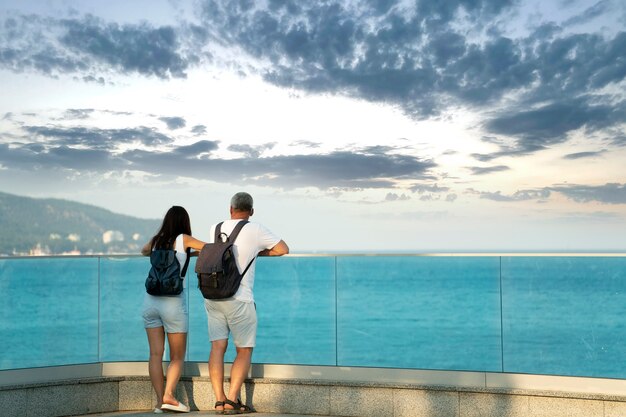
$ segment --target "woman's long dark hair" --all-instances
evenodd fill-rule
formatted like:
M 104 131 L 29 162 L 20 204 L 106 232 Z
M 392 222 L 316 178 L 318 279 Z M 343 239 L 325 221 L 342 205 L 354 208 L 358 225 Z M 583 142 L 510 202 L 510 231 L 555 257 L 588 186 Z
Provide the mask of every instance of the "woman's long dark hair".
M 180 206 L 173 206 L 167 211 L 160 229 L 151 240 L 151 247 L 155 249 L 171 249 L 175 240 L 178 235 L 183 234 L 191 235 L 190 219 L 186 210 Z

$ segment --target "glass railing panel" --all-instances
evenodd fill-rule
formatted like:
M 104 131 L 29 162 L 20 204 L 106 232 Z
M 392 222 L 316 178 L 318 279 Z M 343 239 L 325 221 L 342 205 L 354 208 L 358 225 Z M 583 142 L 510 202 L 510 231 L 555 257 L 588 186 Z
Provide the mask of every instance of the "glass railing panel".
M 255 286 L 259 327 L 254 362 L 261 363 L 308 365 L 336 365 L 336 337 L 335 262 L 335 257 L 289 257 L 287 258 L 261 258 L 258 267 L 258 279 Z
M 0 303 L 0 369 L 12 369 L 98 362 L 98 258 L 39 258 L 0 259 L 0 293 L 3 297 Z
M 626 378 L 626 322 L 624 318 L 626 310 L 626 257 L 502 257 L 504 372 L 559 375 Z
M 258 325 L 257 344 L 253 356 L 253 363 L 330 365 L 335 365 L 335 308 L 334 257 L 294 257 L 274 258 L 262 257 L 257 260 L 254 292 L 257 309 Z M 204 300 L 196 288 L 190 292 L 190 343 L 189 356 L 191 361 L 207 361 L 210 349 Z M 227 362 L 234 359 L 234 347 L 230 342 L 226 357 Z
M 147 339 L 143 324 L 142 313 L 143 300 L 145 293 L 145 282 L 150 266 L 149 257 L 102 257 L 100 263 L 100 361 L 104 362 L 123 361 L 144 361 L 148 359 L 149 351 Z
M 499 280 L 499 257 L 352 256 L 337 258 L 338 312 L 338 366 L 390 367 L 397 368 L 490 371 L 501 371 L 500 295 Z

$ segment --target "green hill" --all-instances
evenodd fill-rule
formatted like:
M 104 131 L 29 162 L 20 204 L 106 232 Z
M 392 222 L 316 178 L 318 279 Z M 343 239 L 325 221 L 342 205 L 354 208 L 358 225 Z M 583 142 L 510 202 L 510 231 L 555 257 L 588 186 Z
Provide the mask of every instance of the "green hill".
M 83 254 L 96 253 L 138 253 L 141 246 L 157 231 L 161 220 L 147 220 L 119 214 L 94 206 L 60 199 L 38 199 L 19 196 L 0 192 L 0 254 L 8 255 L 17 254 L 28 254 L 33 249 L 39 247 L 45 252 L 56 254 L 77 250 Z

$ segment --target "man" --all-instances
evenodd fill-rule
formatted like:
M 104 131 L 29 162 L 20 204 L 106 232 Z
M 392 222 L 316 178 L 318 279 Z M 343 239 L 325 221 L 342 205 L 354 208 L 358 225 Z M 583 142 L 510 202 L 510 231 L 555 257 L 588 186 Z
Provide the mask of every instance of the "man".
M 239 271 L 243 272 L 248 264 L 250 265 L 242 280 L 239 288 L 233 297 L 223 300 L 213 300 L 205 299 L 205 308 L 207 313 L 211 350 L 209 360 L 209 372 L 216 400 L 215 409 L 219 411 L 235 410 L 241 412 L 251 412 L 249 407 L 241 403 L 239 393 L 250 368 L 252 352 L 256 341 L 257 319 L 253 293 L 256 261 L 252 260 L 257 256 L 279 256 L 289 253 L 287 244 L 261 224 L 250 222 L 242 228 L 234 244 L 234 251 Z M 230 220 L 225 220 L 220 228 L 222 233 L 230 234 L 238 222 L 249 219 L 254 213 L 252 197 L 248 193 L 240 192 L 232 197 L 230 204 Z M 226 396 L 224 389 L 224 357 L 228 342 L 229 333 L 232 333 L 234 343 L 236 347 L 236 356 L 231 369 L 229 392 Z M 216 224 L 211 227 L 210 241 L 214 242 Z

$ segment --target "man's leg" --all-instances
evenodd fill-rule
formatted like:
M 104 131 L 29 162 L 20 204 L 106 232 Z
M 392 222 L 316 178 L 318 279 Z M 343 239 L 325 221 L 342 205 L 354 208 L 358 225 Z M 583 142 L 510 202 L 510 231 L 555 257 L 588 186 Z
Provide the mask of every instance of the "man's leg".
M 251 347 L 236 347 L 237 354 L 232 366 L 230 376 L 230 387 L 228 397 L 229 401 L 236 402 L 239 398 L 240 390 L 246 378 L 247 378 L 251 363 L 251 359 L 253 348 Z M 226 409 L 230 409 L 233 407 L 227 406 Z
M 228 343 L 228 339 L 211 341 L 211 349 L 209 359 L 209 372 L 212 385 L 216 401 L 223 402 L 226 398 L 224 390 L 224 357 Z M 216 410 L 220 411 L 225 408 L 222 406 L 217 406 Z

